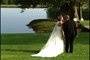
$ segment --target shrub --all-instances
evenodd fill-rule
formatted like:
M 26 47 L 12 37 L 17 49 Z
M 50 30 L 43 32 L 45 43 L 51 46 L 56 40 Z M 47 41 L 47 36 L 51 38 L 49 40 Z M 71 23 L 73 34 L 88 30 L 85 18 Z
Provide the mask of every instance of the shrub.
M 90 19 L 89 15 L 90 17 L 89 11 L 90 13 L 90 10 L 88 9 L 86 9 L 83 11 L 82 12 L 83 15 L 82 15 L 84 19 L 89 20 Z
M 90 32 L 90 29 L 87 28 L 82 25 L 81 26 L 81 32 Z
M 77 21 L 76 23 L 77 29 L 81 29 L 81 32 L 90 32 L 90 29 L 85 27 L 85 25 L 83 25 L 86 23 L 85 21 L 82 25 L 83 22 L 82 22 Z
M 51 32 L 55 24 L 55 20 L 51 19 L 37 19 L 32 21 L 28 24 L 27 25 L 28 27 L 34 29 L 32 30 L 36 32 L 37 33 L 38 33 Z
M 28 24 L 27 25 L 28 27 L 33 29 L 33 31 L 35 31 L 37 33 L 47 33 L 52 31 L 55 24 L 56 20 L 50 19 L 37 19 L 32 21 Z M 90 29 L 89 29 L 85 27 L 81 24 L 80 23 L 80 28 L 82 32 L 89 32 L 90 30 Z

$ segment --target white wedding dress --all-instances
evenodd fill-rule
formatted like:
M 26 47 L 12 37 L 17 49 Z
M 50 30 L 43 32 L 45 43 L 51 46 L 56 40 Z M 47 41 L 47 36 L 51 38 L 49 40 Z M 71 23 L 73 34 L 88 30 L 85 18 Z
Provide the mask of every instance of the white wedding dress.
M 55 57 L 63 53 L 64 51 L 64 38 L 63 40 L 64 36 L 63 38 L 63 32 L 60 26 L 58 26 L 58 23 L 60 22 L 57 22 L 52 32 L 50 37 L 45 45 L 41 50 L 39 53 L 31 55 L 31 56 L 42 57 Z

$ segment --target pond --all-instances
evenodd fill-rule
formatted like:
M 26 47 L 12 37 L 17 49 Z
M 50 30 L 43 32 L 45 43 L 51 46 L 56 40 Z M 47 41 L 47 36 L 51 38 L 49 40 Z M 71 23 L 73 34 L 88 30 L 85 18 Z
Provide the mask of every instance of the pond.
M 28 28 L 26 25 L 30 22 L 35 19 L 46 19 L 47 17 L 46 9 L 44 8 L 34 8 L 26 9 L 23 13 L 19 13 L 21 12 L 21 9 L 19 8 L 1 8 L 1 33 L 34 33 L 34 31 L 33 30 Z

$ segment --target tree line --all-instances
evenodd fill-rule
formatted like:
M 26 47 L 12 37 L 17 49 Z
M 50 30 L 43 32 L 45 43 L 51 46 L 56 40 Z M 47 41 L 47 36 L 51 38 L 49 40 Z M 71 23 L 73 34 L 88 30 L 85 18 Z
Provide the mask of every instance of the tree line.
M 11 5 L 15 4 L 16 0 L 1 0 L 1 4 L 6 5 L 8 5 L 13 4 Z
M 72 12 L 74 7 L 75 14 L 74 13 L 75 17 L 78 17 L 79 14 L 79 18 L 82 18 L 82 11 L 86 11 L 84 12 L 85 14 L 84 14 L 86 16 L 86 14 L 87 14 L 87 16 L 89 16 L 89 14 L 87 14 L 89 12 L 89 7 L 87 7 L 89 5 L 89 0 L 1 0 L 1 5 L 16 5 L 21 8 L 20 8 L 25 9 L 25 8 L 36 8 L 38 5 L 39 7 L 45 7 L 49 9 L 51 9 L 50 12 L 52 12 L 55 9 L 55 10 L 58 10 L 60 7 L 64 13 L 65 12 L 71 15 L 71 16 L 73 16 Z M 83 5 L 87 5 L 86 7 L 87 7 L 88 10 L 84 9 Z M 51 17 L 52 14 L 51 13 L 48 13 L 48 15 L 50 14 Z M 69 5 L 69 8 L 67 8 L 67 5 Z M 69 11 L 64 11 L 64 10 L 69 10 Z M 61 8 L 61 6 L 63 7 Z M 76 10 L 78 10 L 76 11 Z M 77 11 L 79 11 L 77 12 Z M 66 3 L 66 4 L 65 3 Z M 64 6 L 65 5 L 65 6 Z M 51 10 L 52 10 L 52 11 Z M 56 11 L 55 11 L 56 12 Z M 71 13 L 70 12 L 71 12 Z M 53 13 L 54 14 L 54 13 Z M 81 15 L 81 16 L 80 16 Z M 53 17 L 53 16 L 52 17 Z

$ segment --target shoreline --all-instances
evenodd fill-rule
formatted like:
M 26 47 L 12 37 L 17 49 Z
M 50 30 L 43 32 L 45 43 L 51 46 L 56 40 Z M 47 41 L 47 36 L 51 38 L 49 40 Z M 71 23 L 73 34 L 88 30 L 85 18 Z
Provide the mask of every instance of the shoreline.
M 1 8 L 21 8 L 19 6 L 21 5 L 2 5 L 1 3 Z M 44 7 L 37 6 L 37 7 L 34 8 L 46 8 L 48 7 Z M 32 8 L 34 7 L 29 7 Z
M 20 8 L 16 5 L 1 5 L 1 8 Z

